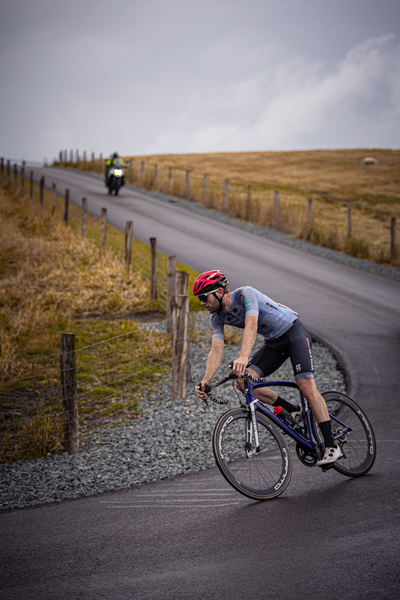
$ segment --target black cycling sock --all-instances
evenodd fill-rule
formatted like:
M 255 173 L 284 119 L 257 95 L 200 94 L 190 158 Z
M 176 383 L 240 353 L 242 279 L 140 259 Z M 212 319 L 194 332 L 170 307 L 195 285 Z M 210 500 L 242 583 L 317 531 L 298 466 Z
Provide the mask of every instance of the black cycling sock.
M 278 395 L 278 396 L 277 400 L 273 403 L 273 406 L 279 406 L 285 409 L 288 413 L 294 412 L 300 410 L 300 406 L 296 406 L 294 405 L 282 398 Z
M 324 439 L 325 445 L 325 447 L 334 448 L 335 446 L 332 435 L 331 425 L 331 421 L 329 420 L 330 421 L 326 421 L 318 423 L 318 425 L 320 429 Z

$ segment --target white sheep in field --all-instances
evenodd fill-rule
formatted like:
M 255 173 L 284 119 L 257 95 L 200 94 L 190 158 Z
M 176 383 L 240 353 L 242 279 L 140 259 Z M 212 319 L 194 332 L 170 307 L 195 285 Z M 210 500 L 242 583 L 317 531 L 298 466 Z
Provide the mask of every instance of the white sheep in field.
M 362 166 L 369 166 L 376 165 L 378 162 L 375 158 L 371 157 L 364 157 L 362 161 Z

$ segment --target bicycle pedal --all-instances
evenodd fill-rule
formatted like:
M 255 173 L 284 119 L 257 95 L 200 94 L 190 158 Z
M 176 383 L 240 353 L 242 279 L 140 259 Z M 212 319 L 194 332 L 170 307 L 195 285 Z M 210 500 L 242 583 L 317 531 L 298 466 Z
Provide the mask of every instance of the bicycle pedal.
M 321 468 L 323 472 L 325 472 L 334 467 L 336 463 L 335 461 L 335 463 L 331 463 L 326 465 L 321 465 Z

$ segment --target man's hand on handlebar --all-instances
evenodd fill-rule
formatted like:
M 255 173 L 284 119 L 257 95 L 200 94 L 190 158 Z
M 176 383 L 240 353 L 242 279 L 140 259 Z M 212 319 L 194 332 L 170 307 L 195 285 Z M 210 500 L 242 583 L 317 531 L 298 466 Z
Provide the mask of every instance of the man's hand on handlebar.
M 195 387 L 197 395 L 201 400 L 206 401 L 206 396 L 204 390 L 204 389 L 209 386 L 203 381 Z
M 248 365 L 248 359 L 247 359 L 243 357 L 240 357 L 232 362 L 232 370 L 234 374 L 238 377 L 243 377 L 245 370 Z

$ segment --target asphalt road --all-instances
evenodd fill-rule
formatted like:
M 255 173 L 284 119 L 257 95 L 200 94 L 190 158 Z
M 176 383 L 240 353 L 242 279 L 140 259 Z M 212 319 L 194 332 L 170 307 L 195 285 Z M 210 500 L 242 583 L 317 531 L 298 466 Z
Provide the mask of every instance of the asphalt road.
M 85 598 L 198 599 L 207 597 L 224 599 L 260 598 L 297 599 L 305 596 L 350 599 L 398 599 L 400 595 L 399 556 L 400 546 L 400 413 L 398 392 L 400 357 L 400 284 L 369 273 L 334 263 L 212 221 L 178 207 L 123 188 L 120 198 L 109 198 L 101 182 L 72 172 L 44 169 L 48 181 L 57 180 L 59 191 L 69 186 L 72 200 L 80 205 L 82 196 L 88 197 L 90 212 L 99 215 L 101 207 L 107 207 L 109 221 L 124 230 L 126 220 L 134 220 L 135 236 L 142 240 L 157 236 L 159 250 L 198 270 L 220 268 L 228 275 L 232 288 L 246 283 L 257 287 L 274 299 L 294 308 L 310 331 L 330 345 L 345 364 L 352 396 L 368 414 L 377 435 L 377 460 L 370 474 L 358 479 L 348 479 L 333 471 L 325 472 L 303 466 L 296 458 L 290 487 L 276 500 L 260 503 L 242 497 L 229 487 L 215 469 L 122 491 L 44 506 L 13 510 L 0 514 L 2 542 L 0 552 L 2 568 L 0 599 L 40 598 L 45 599 Z

